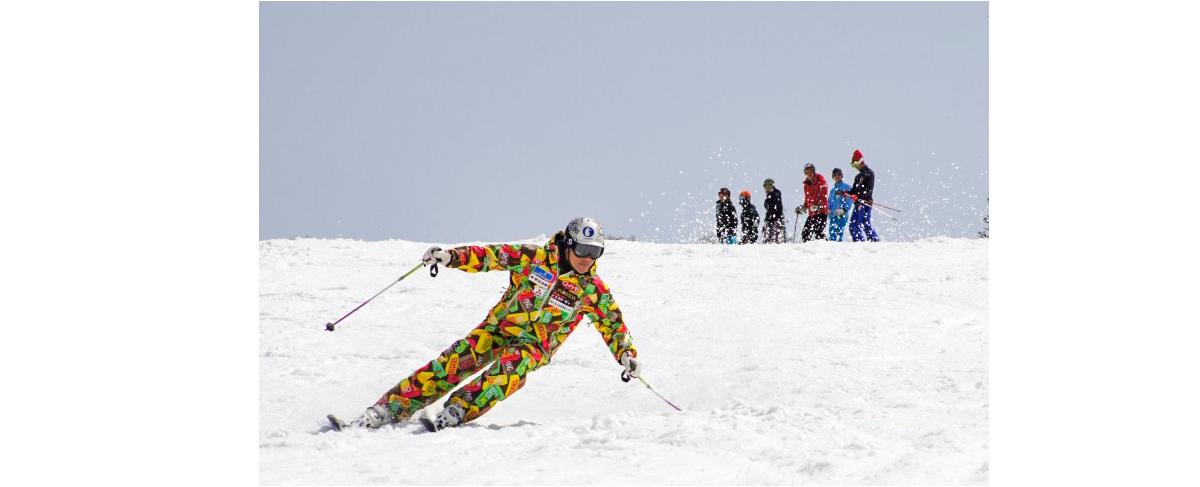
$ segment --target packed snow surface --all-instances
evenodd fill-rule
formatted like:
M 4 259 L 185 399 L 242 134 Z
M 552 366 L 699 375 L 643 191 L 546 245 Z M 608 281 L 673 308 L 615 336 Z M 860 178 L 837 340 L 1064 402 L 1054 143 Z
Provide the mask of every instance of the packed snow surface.
M 400 380 L 479 324 L 507 286 L 507 272 L 472 274 L 445 268 L 433 279 L 425 268 L 396 284 L 328 332 L 323 325 L 338 319 L 414 267 L 430 243 L 307 239 L 260 241 L 259 467 L 261 484 L 619 485 L 886 484 L 986 484 L 989 480 L 988 241 L 939 237 L 904 243 L 813 242 L 802 244 L 732 246 L 611 241 L 597 268 L 622 310 L 644 369 L 643 379 L 684 411 L 675 411 L 639 381 L 621 382 L 621 370 L 586 320 L 545 367 L 531 373 L 527 385 L 472 424 L 431 434 L 414 421 L 378 430 L 327 431 L 325 414 L 352 420 Z M 545 243 L 544 236 L 523 243 Z

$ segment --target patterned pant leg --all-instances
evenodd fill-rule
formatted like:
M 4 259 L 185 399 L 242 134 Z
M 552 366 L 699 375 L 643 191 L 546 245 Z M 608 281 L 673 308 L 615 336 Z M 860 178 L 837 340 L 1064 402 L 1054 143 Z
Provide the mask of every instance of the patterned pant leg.
M 497 351 L 497 359 L 486 372 L 452 394 L 445 404 L 448 408 L 451 404 L 458 404 L 465 412 L 463 423 L 471 421 L 481 416 L 502 400 L 512 395 L 525 384 L 527 374 L 548 362 L 549 354 L 536 345 L 525 343 L 516 343 Z
M 496 360 L 500 337 L 495 326 L 484 322 L 471 331 L 466 337 L 455 342 L 437 357 L 398 383 L 395 387 L 383 394 L 375 405 L 386 405 L 392 416 L 397 422 L 405 420 L 424 407 L 440 398 L 459 385 L 472 374 L 487 366 Z

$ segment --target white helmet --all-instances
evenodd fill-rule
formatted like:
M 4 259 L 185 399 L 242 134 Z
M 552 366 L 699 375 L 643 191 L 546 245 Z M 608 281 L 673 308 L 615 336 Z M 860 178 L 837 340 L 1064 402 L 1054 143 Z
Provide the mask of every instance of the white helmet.
M 579 217 L 572 220 L 566 228 L 566 247 L 575 251 L 576 255 L 582 257 L 599 258 L 604 252 L 604 239 L 603 230 L 600 224 L 590 217 Z

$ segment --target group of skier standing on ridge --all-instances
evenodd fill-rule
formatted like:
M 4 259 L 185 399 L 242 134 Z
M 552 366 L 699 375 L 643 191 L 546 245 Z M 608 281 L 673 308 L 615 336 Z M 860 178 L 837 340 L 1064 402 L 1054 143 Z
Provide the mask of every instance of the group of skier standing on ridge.
M 843 241 L 843 232 L 848 221 L 852 240 L 878 242 L 879 238 L 871 225 L 871 215 L 875 174 L 866 164 L 862 152 L 855 149 L 850 165 L 858 171 L 852 186 L 843 182 L 843 174 L 840 168 L 833 168 L 831 175 L 835 182 L 831 192 L 823 175 L 817 174 L 814 164 L 804 164 L 804 204 L 795 208 L 797 219 L 803 213 L 807 214 L 801 238 L 803 242 L 818 240 Z M 718 243 L 726 244 L 752 244 L 758 242 L 759 212 L 751 200 L 751 191 L 741 191 L 740 196 L 742 238 L 737 240 L 738 215 L 730 199 L 729 188 L 720 188 L 716 215 Z M 781 191 L 774 186 L 774 179 L 767 178 L 763 184 L 766 195 L 762 228 L 763 243 L 783 243 L 787 241 Z M 827 221 L 829 225 L 828 239 L 824 233 Z

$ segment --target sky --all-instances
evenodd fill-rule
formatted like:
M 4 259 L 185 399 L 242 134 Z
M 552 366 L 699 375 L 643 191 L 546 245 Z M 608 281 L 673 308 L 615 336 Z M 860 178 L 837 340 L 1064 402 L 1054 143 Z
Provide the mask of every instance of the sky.
M 876 174 L 875 201 L 899 210 L 873 219 L 882 240 L 910 240 L 931 236 L 973 237 L 986 226 L 989 171 L 988 2 L 664 2 L 563 3 L 457 2 L 262 2 L 259 8 L 259 239 L 308 237 L 439 242 L 509 241 L 553 233 L 577 215 L 597 218 L 609 237 L 668 242 L 690 242 L 713 233 L 717 189 L 750 190 L 761 213 L 764 179 L 773 178 L 782 193 L 790 230 L 795 228 L 793 208 L 803 202 L 802 166 L 810 162 L 830 181 L 831 168 L 840 167 L 853 182 L 850 155 L 859 148 Z

